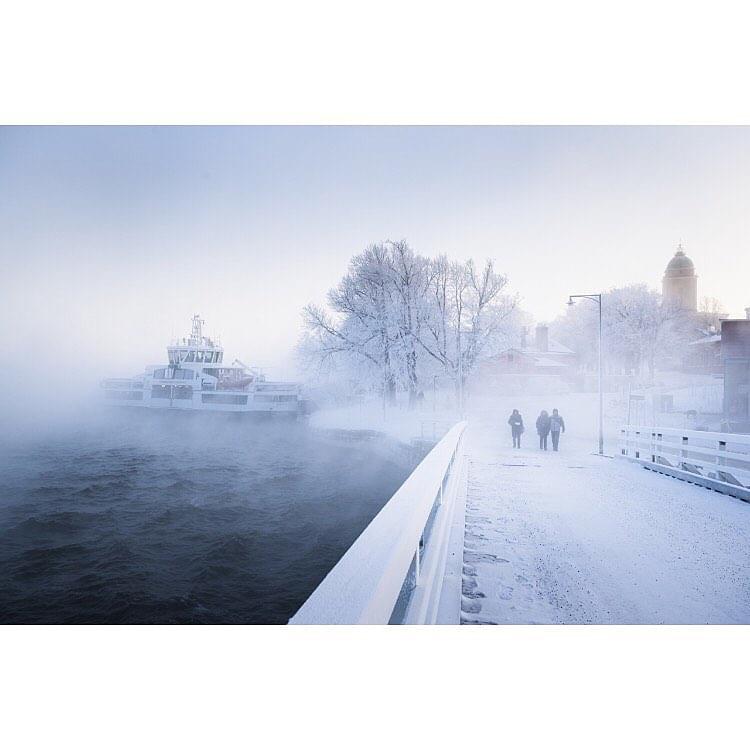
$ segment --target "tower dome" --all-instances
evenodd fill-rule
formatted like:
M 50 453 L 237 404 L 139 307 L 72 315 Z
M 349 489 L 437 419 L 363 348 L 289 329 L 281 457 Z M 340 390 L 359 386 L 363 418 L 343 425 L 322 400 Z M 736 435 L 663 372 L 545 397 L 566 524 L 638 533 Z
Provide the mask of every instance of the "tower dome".
M 670 277 L 681 276 L 690 276 L 695 274 L 695 268 L 692 261 L 685 253 L 680 243 L 675 254 L 666 267 L 665 275 Z
M 695 272 L 695 267 L 692 261 L 685 253 L 680 243 L 675 254 L 667 265 L 663 279 L 663 299 L 664 303 L 686 310 L 697 311 L 697 276 Z

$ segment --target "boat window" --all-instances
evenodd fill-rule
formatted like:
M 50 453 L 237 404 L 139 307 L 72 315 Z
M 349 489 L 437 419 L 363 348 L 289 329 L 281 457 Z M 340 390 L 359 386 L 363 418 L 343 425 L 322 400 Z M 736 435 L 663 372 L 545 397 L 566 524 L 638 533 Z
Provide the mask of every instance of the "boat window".
M 155 369 L 154 372 L 153 377 L 156 378 L 164 378 L 165 376 L 165 368 L 160 368 L 162 369 Z
M 189 351 L 185 360 L 187 362 L 191 362 L 195 361 L 195 352 L 193 351 Z
M 204 357 L 204 362 L 211 363 L 213 362 L 213 358 L 214 354 L 213 352 L 206 352 L 205 359 Z
M 220 363 L 223 361 L 223 353 L 219 352 L 217 352 L 217 362 Z
M 248 399 L 247 395 L 224 394 L 207 394 L 205 393 L 201 395 L 203 403 L 218 403 L 223 404 L 246 405 Z

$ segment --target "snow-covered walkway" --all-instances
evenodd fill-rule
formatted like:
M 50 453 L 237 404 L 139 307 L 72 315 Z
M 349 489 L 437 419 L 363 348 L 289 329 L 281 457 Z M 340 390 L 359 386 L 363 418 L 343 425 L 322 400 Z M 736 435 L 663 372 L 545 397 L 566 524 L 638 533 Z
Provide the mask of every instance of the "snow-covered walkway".
M 468 480 L 463 579 L 462 622 L 487 624 L 561 623 L 750 623 L 750 504 L 646 470 L 624 460 L 591 455 L 592 442 L 563 436 L 560 453 L 540 452 L 529 424 L 522 449 L 513 450 L 505 421 L 486 417 L 471 421 L 467 437 Z

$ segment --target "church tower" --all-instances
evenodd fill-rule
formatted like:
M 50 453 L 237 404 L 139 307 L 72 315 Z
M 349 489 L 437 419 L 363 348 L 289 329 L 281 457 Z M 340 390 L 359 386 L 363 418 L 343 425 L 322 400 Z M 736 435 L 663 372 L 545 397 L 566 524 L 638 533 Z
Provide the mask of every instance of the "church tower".
M 674 305 L 687 311 L 697 312 L 697 278 L 693 262 L 686 255 L 680 243 L 674 256 L 667 265 L 663 279 L 663 300 L 665 304 Z

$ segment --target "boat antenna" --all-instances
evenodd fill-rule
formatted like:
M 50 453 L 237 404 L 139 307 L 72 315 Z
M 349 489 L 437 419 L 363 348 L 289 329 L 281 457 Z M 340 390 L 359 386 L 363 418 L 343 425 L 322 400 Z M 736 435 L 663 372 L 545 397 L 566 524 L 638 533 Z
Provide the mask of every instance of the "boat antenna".
M 195 314 L 192 319 L 192 337 L 194 345 L 200 346 L 202 339 L 202 325 L 206 322 L 202 320 L 198 314 Z

